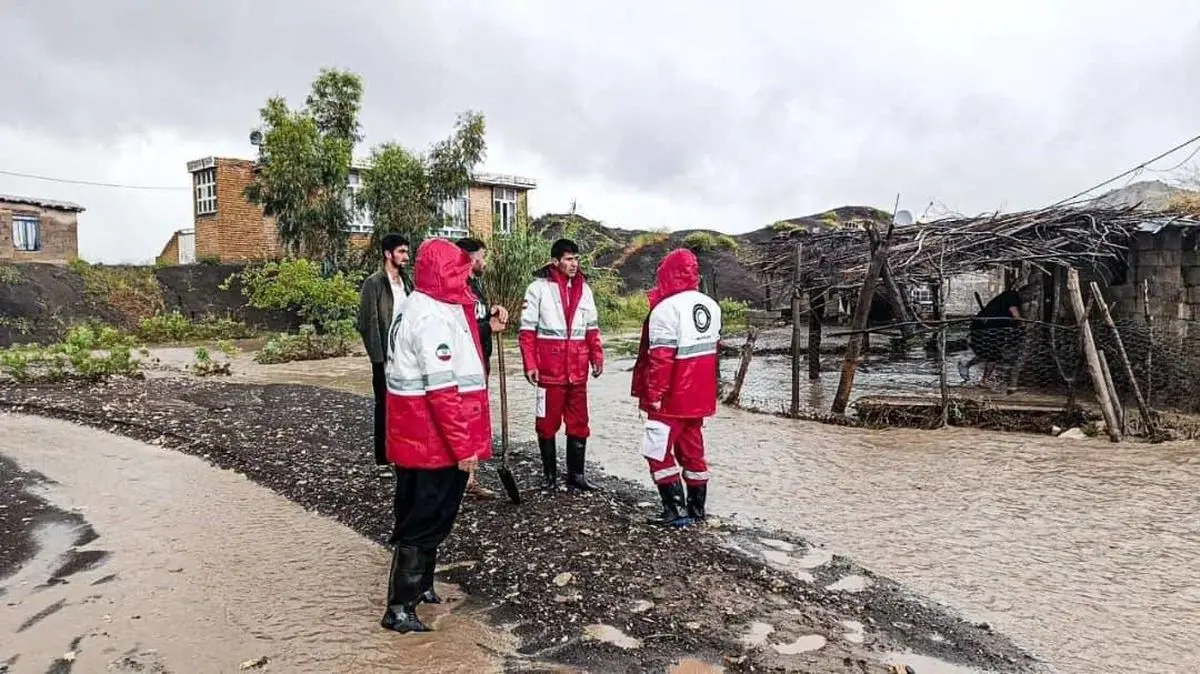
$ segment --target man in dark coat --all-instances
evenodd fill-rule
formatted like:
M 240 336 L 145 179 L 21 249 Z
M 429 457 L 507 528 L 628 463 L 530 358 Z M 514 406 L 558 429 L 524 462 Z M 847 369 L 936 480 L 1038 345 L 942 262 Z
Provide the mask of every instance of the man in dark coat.
M 505 329 L 509 312 L 502 306 L 489 304 L 481 278 L 486 265 L 486 246 L 483 241 L 473 238 L 461 238 L 455 244 L 470 256 L 472 261 L 471 275 L 468 280 L 469 287 L 476 301 L 474 315 L 478 328 L 481 343 L 485 373 L 490 376 L 490 361 L 493 351 L 493 332 L 501 332 Z M 495 495 L 479 484 L 472 471 L 466 490 L 469 495 L 479 498 L 489 498 Z
M 365 280 L 361 289 L 357 328 L 372 365 L 372 384 L 375 402 L 374 415 L 374 456 L 376 465 L 388 465 L 385 447 L 386 427 L 386 393 L 385 364 L 387 360 L 391 328 L 398 320 L 413 286 L 403 268 L 409 262 L 410 244 L 401 234 L 389 233 L 381 239 L 383 267 Z
M 988 302 L 971 322 L 969 329 L 968 344 L 975 355 L 968 361 L 956 364 L 964 382 L 968 381 L 970 368 L 982 362 L 985 368 L 981 383 L 986 383 L 998 365 L 1010 365 L 1015 362 L 1023 336 L 1020 307 L 1033 299 L 1033 286 L 1027 285 L 1017 289 L 1009 289 L 1002 292 Z

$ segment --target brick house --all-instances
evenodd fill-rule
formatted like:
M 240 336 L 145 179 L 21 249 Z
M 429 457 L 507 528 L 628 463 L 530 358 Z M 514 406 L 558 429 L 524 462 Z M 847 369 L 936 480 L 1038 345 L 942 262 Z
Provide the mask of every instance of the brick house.
M 78 256 L 78 214 L 85 210 L 82 206 L 69 202 L 38 198 L 6 195 L 0 195 L 0 261 L 37 262 L 64 264 Z
M 193 227 L 175 232 L 158 257 L 161 263 L 179 264 L 199 260 L 216 260 L 227 262 L 276 258 L 283 254 L 273 218 L 265 216 L 262 209 L 248 201 L 243 194 L 254 178 L 255 161 L 245 159 L 208 157 L 189 162 L 187 168 L 192 177 Z M 431 234 L 453 239 L 470 234 L 487 238 L 494 231 L 493 223 L 498 222 L 502 230 L 511 229 L 519 214 L 528 214 L 528 192 L 536 187 L 536 180 L 510 175 L 477 173 L 465 193 L 443 205 L 442 212 L 447 225 Z M 351 245 L 362 245 L 368 240 L 373 227 L 368 214 L 364 214 L 350 226 Z M 370 168 L 365 163 L 356 161 L 351 167 L 349 186 L 353 193 L 362 187 L 362 174 Z

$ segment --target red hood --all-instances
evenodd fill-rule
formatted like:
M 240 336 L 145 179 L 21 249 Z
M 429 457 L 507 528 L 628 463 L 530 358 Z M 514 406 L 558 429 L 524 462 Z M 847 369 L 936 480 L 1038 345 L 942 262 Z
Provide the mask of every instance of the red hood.
M 452 304 L 473 305 L 474 299 L 468 287 L 468 281 L 472 268 L 472 261 L 469 255 L 448 240 L 440 239 L 429 239 L 422 243 L 418 249 L 414 266 L 413 281 L 415 289 L 439 301 Z
M 700 273 L 698 259 L 689 249 L 677 249 L 668 253 L 664 258 L 657 269 L 656 286 L 648 292 L 649 306 L 654 307 L 662 300 L 673 295 L 690 290 L 698 290 L 700 283 Z

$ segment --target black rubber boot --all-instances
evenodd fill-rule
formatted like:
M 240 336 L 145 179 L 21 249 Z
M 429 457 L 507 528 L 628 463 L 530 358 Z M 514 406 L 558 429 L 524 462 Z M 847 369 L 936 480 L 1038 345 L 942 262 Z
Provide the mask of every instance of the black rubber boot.
M 395 549 L 389 581 L 388 605 L 381 623 L 381 627 L 400 633 L 432 631 L 418 617 L 416 609 L 422 590 L 421 586 L 424 569 L 424 557 L 415 547 L 398 545 Z
M 669 484 L 658 485 L 663 504 L 663 510 L 657 518 L 648 519 L 648 523 L 663 526 L 683 527 L 691 524 L 692 520 L 685 515 L 685 497 L 684 488 L 681 482 L 677 481 Z
M 422 592 L 418 601 L 422 603 L 433 604 L 439 604 L 443 601 L 436 592 L 434 586 L 434 575 L 436 567 L 437 550 L 435 549 L 421 551 L 423 558 L 423 571 L 421 584 Z
M 557 452 L 556 454 L 556 439 L 552 437 L 547 439 L 539 438 L 538 443 L 543 469 L 543 489 L 550 490 L 556 490 L 558 485 Z
M 587 482 L 585 476 L 586 452 L 586 439 L 568 436 L 566 445 L 567 457 L 567 472 L 566 485 L 569 490 L 586 491 L 597 491 L 598 489 Z
M 690 518 L 697 521 L 702 521 L 706 518 L 705 508 L 707 489 L 707 485 L 687 485 L 687 513 Z

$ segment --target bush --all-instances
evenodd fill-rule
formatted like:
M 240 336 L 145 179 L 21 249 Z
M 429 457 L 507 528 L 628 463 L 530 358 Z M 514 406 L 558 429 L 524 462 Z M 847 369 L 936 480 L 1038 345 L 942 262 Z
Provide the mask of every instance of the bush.
M 747 324 L 747 317 L 748 305 L 744 302 L 728 299 L 719 300 L 722 316 L 722 326 L 728 335 L 728 329 L 744 328 Z
M 61 342 L 48 346 L 34 345 L 16 345 L 0 351 L 0 373 L 19 383 L 78 381 L 96 382 L 115 376 L 140 376 L 140 363 L 132 357 L 136 344 L 131 337 L 110 326 L 79 325 L 70 329 Z
M 312 325 L 302 325 L 298 334 L 279 334 L 272 336 L 254 357 L 255 361 L 261 364 L 275 364 L 298 361 L 318 360 L 349 355 L 353 343 L 357 336 L 353 321 L 344 320 L 336 323 L 331 331 L 319 334 Z
M 232 374 L 231 365 L 229 361 L 220 362 L 214 361 L 208 349 L 204 347 L 196 347 L 194 354 L 194 361 L 190 366 L 191 371 L 197 376 L 201 377 L 219 375 L 224 376 L 228 376 Z
M 254 330 L 245 324 L 234 319 L 209 316 L 193 321 L 177 311 L 144 318 L 139 324 L 136 333 L 137 337 L 149 343 L 163 343 L 202 340 L 224 340 L 249 338 L 254 336 Z
M 247 297 L 249 305 L 260 310 L 280 310 L 295 312 L 319 335 L 330 333 L 340 321 L 353 320 L 357 313 L 359 302 L 359 285 L 362 279 L 361 272 L 338 272 L 330 276 L 324 276 L 318 263 L 305 259 L 290 259 L 247 268 L 230 276 L 220 288 L 227 291 L 235 277 L 240 277 L 243 295 Z
M 84 282 L 85 294 L 94 299 L 108 304 L 125 318 L 127 327 L 136 325 L 142 320 L 158 313 L 164 305 L 161 287 L 151 267 L 111 267 L 103 265 L 92 265 L 80 259 L 74 259 L 68 265 L 69 269 L 79 275 Z
M 695 252 L 707 252 L 719 249 L 724 249 L 735 251 L 739 249 L 739 244 L 735 239 L 727 235 L 701 231 L 688 233 L 683 240 L 684 246 Z

